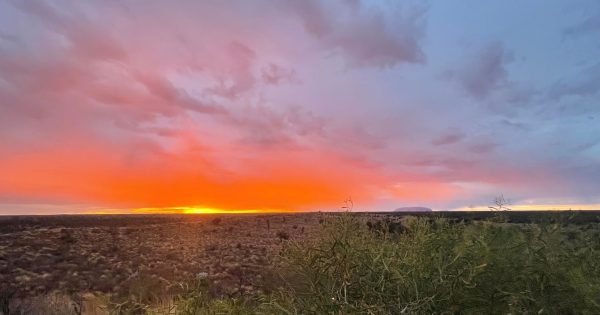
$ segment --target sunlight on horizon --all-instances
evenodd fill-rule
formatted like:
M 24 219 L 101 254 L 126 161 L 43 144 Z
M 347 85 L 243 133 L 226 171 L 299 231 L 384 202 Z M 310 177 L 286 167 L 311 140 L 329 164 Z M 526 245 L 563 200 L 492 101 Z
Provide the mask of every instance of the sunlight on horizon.
M 158 207 L 159 208 L 142 208 L 134 209 L 133 213 L 139 213 L 150 214 L 154 213 L 189 214 L 243 214 L 266 213 L 274 213 L 295 212 L 290 210 L 276 209 L 223 209 L 204 207 L 166 207 L 162 208 Z
M 207 207 L 193 206 L 183 206 L 181 207 L 157 207 L 135 208 L 130 210 L 118 209 L 104 209 L 87 212 L 87 214 L 181 214 L 246 214 L 289 213 L 319 212 L 323 211 L 330 212 L 343 212 L 342 208 L 337 211 L 331 210 L 317 209 L 301 211 L 302 210 L 276 209 L 223 209 Z M 600 204 L 533 204 L 529 205 L 507 205 L 510 211 L 589 211 L 600 210 Z M 452 209 L 433 209 L 434 212 L 443 211 L 490 211 L 489 206 L 476 206 L 472 207 L 464 207 Z M 355 209 L 350 212 L 369 212 L 369 209 Z M 391 210 L 385 212 L 395 212 Z

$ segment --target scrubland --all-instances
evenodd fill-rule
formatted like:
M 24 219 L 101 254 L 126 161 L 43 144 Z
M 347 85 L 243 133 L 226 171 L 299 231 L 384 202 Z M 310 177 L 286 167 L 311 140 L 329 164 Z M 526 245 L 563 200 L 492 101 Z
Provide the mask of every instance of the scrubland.
M 0 268 L 2 280 L 0 310 L 10 310 L 11 314 L 593 314 L 600 313 L 600 227 L 595 220 L 583 220 L 565 215 L 542 215 L 515 223 L 509 213 L 497 213 L 481 218 L 463 220 L 458 217 L 440 218 L 435 214 L 412 216 L 343 213 L 339 214 L 314 213 L 293 215 L 168 217 L 163 220 L 148 219 L 147 225 L 138 217 L 91 224 L 76 223 L 4 225 L 0 239 Z

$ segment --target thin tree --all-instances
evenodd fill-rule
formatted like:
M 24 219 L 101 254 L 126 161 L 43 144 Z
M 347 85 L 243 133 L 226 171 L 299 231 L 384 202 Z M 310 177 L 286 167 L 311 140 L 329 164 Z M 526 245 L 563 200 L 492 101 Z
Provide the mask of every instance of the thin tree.
M 512 210 L 508 207 L 507 206 L 509 203 L 502 194 L 501 194 L 494 199 L 494 202 L 495 206 L 489 206 L 488 208 L 492 211 L 507 211 Z
M 346 211 L 351 212 L 354 206 L 353 202 L 351 198 L 352 197 L 350 197 L 345 200 L 344 201 L 344 206 L 340 207 Z

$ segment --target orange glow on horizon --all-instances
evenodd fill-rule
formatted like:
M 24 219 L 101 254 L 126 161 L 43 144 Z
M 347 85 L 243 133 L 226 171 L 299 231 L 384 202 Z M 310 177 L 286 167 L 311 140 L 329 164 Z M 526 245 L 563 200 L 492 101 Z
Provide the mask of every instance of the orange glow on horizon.
M 136 213 L 160 213 L 161 211 L 165 211 L 168 213 L 198 214 L 246 214 L 269 213 L 279 213 L 292 212 L 291 210 L 271 209 L 234 209 L 230 210 L 214 208 L 198 207 L 170 207 L 168 208 L 142 208 L 133 210 Z
M 198 153 L 184 150 L 169 154 L 161 154 L 157 157 L 150 154 L 141 156 L 135 163 L 124 161 L 108 147 L 93 145 L 78 144 L 80 149 L 74 153 L 66 147 L 58 147 L 4 159 L 0 166 L 0 192 L 25 198 L 38 196 L 68 200 L 83 204 L 108 205 L 85 213 L 138 213 L 142 212 L 161 213 L 231 213 L 286 212 L 302 209 L 333 208 L 349 196 L 366 203 L 374 199 L 374 193 L 364 187 L 385 187 L 390 180 L 368 169 L 358 168 L 336 155 L 323 152 L 318 156 L 309 152 L 273 152 L 265 157 L 256 157 L 245 160 L 246 166 L 235 172 L 219 164 L 204 165 Z M 179 206 L 200 204 L 204 206 Z
M 250 214 L 273 213 L 280 213 L 299 212 L 294 210 L 284 209 L 223 209 L 203 207 L 153 207 L 151 208 L 138 208 L 129 210 L 119 209 L 104 209 L 87 212 L 89 214 Z

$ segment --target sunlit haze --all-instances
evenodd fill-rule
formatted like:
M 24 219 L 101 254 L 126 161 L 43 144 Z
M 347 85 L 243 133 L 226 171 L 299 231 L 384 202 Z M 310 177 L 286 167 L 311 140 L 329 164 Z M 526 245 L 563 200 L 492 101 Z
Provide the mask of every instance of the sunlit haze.
M 354 0 L 250 1 L 78 1 L 0 0 L 0 214 L 109 213 L 238 213 L 337 210 L 350 198 L 359 211 L 384 211 L 417 205 L 438 210 L 484 210 L 501 194 L 517 210 L 599 209 L 600 201 L 600 2 L 594 0 L 534 1 L 365 1 Z

